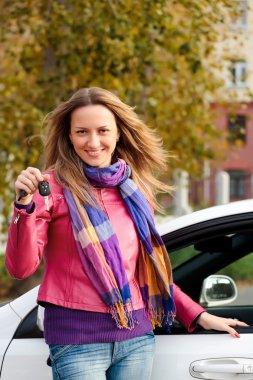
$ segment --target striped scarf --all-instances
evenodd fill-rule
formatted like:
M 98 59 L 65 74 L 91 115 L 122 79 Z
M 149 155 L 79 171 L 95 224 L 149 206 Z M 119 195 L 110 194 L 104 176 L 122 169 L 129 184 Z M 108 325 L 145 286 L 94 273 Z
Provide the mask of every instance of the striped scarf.
M 171 325 L 175 316 L 175 309 L 173 293 L 172 274 L 171 266 L 168 254 L 161 238 L 156 229 L 150 206 L 144 196 L 136 185 L 134 181 L 130 179 L 131 168 L 120 158 L 117 162 L 107 167 L 85 167 L 84 172 L 86 176 L 93 185 L 100 188 L 117 186 L 135 225 L 140 241 L 140 249 L 137 268 L 138 278 L 141 294 L 149 317 L 154 328 L 156 325 L 165 327 Z M 74 235 L 82 264 L 86 273 L 103 301 L 108 307 L 111 314 L 119 328 L 132 329 L 138 321 L 133 318 L 130 287 L 125 270 L 117 236 L 113 230 L 111 223 L 102 209 L 88 204 L 82 205 L 78 198 L 68 190 L 64 188 L 64 193 L 68 206 Z

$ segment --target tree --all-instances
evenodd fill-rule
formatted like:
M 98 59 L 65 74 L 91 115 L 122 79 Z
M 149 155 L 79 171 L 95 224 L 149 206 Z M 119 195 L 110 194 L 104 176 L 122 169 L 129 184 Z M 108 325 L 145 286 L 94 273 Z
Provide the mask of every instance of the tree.
M 162 135 L 167 148 L 179 158 L 169 164 L 197 174 L 206 158 L 214 158 L 216 154 L 215 145 L 218 136 L 210 109 L 210 98 L 222 83 L 216 77 L 215 44 L 221 36 L 221 30 L 228 10 L 233 7 L 233 0 L 146 0 L 142 1 L 134 0 L 35 0 L 4 0 L 0 6 L 0 21 L 2 26 L 0 58 L 2 65 L 0 72 L 0 98 L 1 110 L 0 119 L 1 135 L 0 140 L 1 169 L 0 186 L 3 203 L 3 213 L 7 221 L 13 196 L 13 180 L 22 169 L 29 165 L 42 166 L 42 157 L 43 147 L 39 137 L 43 131 L 43 117 L 61 101 L 67 99 L 78 87 L 99 86 L 113 91 L 125 101 L 134 106 L 148 124 L 158 129 Z

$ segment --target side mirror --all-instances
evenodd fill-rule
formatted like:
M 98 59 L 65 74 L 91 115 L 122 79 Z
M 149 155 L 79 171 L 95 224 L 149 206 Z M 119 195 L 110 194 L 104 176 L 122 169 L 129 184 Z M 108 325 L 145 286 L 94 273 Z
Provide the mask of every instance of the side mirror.
M 231 303 L 236 299 L 238 294 L 236 285 L 233 279 L 227 276 L 223 275 L 211 275 L 204 280 L 201 293 L 200 303 L 201 303 L 208 307 L 225 305 Z

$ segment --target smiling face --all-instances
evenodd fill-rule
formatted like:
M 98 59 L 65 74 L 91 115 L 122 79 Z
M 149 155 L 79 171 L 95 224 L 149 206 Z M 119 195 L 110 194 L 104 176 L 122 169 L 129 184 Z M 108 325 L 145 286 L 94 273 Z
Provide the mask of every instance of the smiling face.
M 81 159 L 85 163 L 90 166 L 99 167 L 104 167 L 110 165 L 113 153 L 120 135 L 119 132 L 114 115 L 109 109 L 102 105 L 88 105 L 76 109 L 71 113 L 70 132 L 69 136 L 76 153 Z

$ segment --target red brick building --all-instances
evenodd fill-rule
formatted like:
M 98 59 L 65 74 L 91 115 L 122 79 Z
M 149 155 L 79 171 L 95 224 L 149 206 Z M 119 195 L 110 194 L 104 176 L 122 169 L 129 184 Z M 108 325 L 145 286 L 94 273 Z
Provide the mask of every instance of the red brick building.
M 229 201 L 252 198 L 253 196 L 253 102 L 249 103 L 240 103 L 226 106 L 217 104 L 213 105 L 217 115 L 217 127 L 223 134 L 224 140 L 227 140 L 227 148 L 225 151 L 225 159 L 221 162 L 214 163 L 207 174 L 205 181 L 193 182 L 190 191 L 190 199 L 192 204 L 197 205 L 203 203 L 207 205 L 214 205 L 217 199 L 215 180 L 217 173 L 221 171 L 226 171 L 229 175 L 229 189 L 230 187 Z M 217 149 L 223 149 L 223 144 L 217 145 Z

